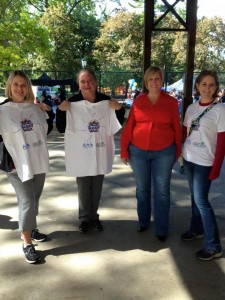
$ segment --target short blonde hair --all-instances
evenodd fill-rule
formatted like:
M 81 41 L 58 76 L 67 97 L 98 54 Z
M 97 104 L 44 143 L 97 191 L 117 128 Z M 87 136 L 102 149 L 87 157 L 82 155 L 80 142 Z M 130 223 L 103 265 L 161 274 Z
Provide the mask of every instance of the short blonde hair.
M 161 67 L 156 66 L 152 66 L 150 67 L 145 71 L 144 76 L 144 83 L 146 83 L 151 75 L 154 74 L 158 73 L 164 82 L 164 73 Z
M 8 97 L 10 101 L 12 101 L 12 97 L 11 88 L 12 82 L 15 77 L 18 76 L 22 77 L 26 82 L 28 91 L 25 99 L 24 102 L 34 103 L 35 97 L 32 89 L 32 85 L 30 80 L 26 73 L 20 70 L 15 70 L 17 71 L 13 71 L 9 76 L 6 83 L 5 93 L 6 97 Z

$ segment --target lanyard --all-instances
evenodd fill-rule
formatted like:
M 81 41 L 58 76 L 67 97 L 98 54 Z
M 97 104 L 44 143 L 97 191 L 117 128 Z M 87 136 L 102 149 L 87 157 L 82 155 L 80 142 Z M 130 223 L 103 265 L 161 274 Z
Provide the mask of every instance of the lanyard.
M 217 100 L 215 101 L 204 110 L 196 119 L 192 120 L 188 135 L 189 136 L 192 132 L 193 130 L 197 130 L 199 127 L 200 119 L 211 109 L 218 103 Z

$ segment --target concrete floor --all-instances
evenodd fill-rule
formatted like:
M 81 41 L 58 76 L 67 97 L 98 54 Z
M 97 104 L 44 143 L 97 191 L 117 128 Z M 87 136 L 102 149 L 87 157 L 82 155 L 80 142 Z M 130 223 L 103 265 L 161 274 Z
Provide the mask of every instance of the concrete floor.
M 13 300 L 68 300 L 73 299 L 80 300 L 115 299 L 124 300 L 128 299 L 133 300 L 186 300 L 190 299 L 205 300 L 220 300 L 225 298 L 225 258 L 206 262 L 199 261 L 195 257 L 195 252 L 202 247 L 202 239 L 184 243 L 180 239 L 180 235 L 187 229 L 190 216 L 190 203 L 189 192 L 185 176 L 178 173 L 178 164 L 174 166 L 172 177 L 171 189 L 170 232 L 168 240 L 164 243 L 159 242 L 154 235 L 153 226 L 147 231 L 143 233 L 136 232 L 138 227 L 136 210 L 135 187 L 131 169 L 120 162 L 119 155 L 119 135 L 115 136 L 117 147 L 113 172 L 105 177 L 102 199 L 99 211 L 105 228 L 103 232 L 91 232 L 86 235 L 81 235 L 78 230 L 77 209 L 77 190 L 74 178 L 65 177 L 64 154 L 64 137 L 53 130 L 48 139 L 50 156 L 51 170 L 46 179 L 45 189 L 40 204 L 40 211 L 38 219 L 39 229 L 48 235 L 48 240 L 43 243 L 38 243 L 37 249 L 43 258 L 43 264 L 31 265 L 26 262 L 21 248 L 22 244 L 17 228 L 17 207 L 15 194 L 4 173 L 0 173 L 0 195 L 1 200 L 0 221 L 0 299 Z M 225 182 L 225 164 L 221 177 L 213 183 L 210 196 L 217 218 L 223 246 L 225 249 L 225 200 L 224 192 Z

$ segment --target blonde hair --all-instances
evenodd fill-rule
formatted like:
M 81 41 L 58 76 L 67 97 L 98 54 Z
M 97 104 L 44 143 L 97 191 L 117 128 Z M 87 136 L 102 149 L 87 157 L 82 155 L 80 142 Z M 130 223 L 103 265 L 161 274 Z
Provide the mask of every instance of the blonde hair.
M 151 75 L 154 74 L 158 73 L 164 82 L 164 73 L 161 67 L 156 66 L 152 66 L 150 67 L 145 71 L 144 76 L 144 82 L 146 83 Z
M 5 93 L 6 97 L 8 97 L 10 101 L 12 101 L 12 97 L 11 88 L 12 82 L 15 77 L 18 76 L 22 77 L 26 82 L 27 86 L 27 94 L 25 99 L 24 102 L 34 103 L 35 97 L 32 89 L 32 85 L 30 80 L 26 73 L 20 70 L 15 70 L 17 71 L 13 71 L 9 76 L 6 83 Z

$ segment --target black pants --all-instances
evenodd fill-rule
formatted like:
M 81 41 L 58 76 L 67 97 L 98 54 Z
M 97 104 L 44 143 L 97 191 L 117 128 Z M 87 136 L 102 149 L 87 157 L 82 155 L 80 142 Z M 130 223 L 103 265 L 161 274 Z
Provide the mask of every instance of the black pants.
M 99 214 L 97 213 L 102 192 L 103 181 L 104 179 L 104 175 L 97 175 L 95 176 L 77 177 L 76 179 L 78 187 L 78 191 L 79 211 L 79 220 L 82 221 L 91 221 L 97 219 L 99 219 Z

